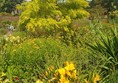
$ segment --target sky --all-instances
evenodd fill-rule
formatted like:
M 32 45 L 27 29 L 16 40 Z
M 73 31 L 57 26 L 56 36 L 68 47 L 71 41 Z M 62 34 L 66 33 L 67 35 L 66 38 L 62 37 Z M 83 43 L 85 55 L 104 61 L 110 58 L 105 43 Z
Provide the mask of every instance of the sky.
M 91 0 L 86 0 L 89 1 L 93 1 Z
M 67 1 L 65 0 L 59 0 L 59 2 L 63 1 Z M 27 1 L 32 1 L 30 0 L 24 0 Z M 89 1 L 93 1 L 91 0 L 86 0 Z

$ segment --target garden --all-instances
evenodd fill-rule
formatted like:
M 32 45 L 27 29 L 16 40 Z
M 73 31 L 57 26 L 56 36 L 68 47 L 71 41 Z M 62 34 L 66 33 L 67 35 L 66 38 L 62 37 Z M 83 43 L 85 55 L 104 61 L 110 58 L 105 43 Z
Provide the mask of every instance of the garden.
M 118 0 L 92 0 L 88 1 L 84 0 L 35 0 L 27 1 L 21 0 L 17 1 L 13 0 L 11 3 L 10 0 L 0 0 L 0 59 L 0 83 L 118 83 L 118 4 Z M 8 27 L 12 25 L 14 30 L 9 30 Z

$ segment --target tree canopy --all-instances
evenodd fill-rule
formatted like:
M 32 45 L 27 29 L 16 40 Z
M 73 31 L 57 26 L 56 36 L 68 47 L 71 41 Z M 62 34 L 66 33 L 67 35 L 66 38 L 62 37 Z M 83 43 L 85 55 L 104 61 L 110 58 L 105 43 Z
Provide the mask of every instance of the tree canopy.
M 11 13 L 15 8 L 17 3 L 18 4 L 19 4 L 23 2 L 25 0 L 0 0 L 0 12 L 6 12 Z
M 30 2 L 26 2 L 21 5 L 22 6 L 21 9 L 23 11 L 20 17 L 19 26 L 23 29 L 25 29 L 32 32 L 38 32 L 42 30 L 48 30 L 48 31 L 52 30 L 63 29 L 68 30 L 70 25 L 71 25 L 73 19 L 81 18 L 89 16 L 89 14 L 84 8 L 88 7 L 88 2 L 85 0 L 65 0 L 61 1 L 57 0 L 33 0 Z
M 118 10 L 118 0 L 92 0 L 90 5 L 91 7 L 92 8 L 98 5 L 102 6 L 101 7 L 106 9 L 107 11 L 107 13 L 113 11 Z

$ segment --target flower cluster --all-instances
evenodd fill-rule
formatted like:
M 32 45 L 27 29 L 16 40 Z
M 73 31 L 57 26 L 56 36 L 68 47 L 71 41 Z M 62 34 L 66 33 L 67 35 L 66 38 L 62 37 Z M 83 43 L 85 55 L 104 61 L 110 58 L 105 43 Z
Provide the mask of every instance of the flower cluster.
M 42 77 L 42 81 L 43 79 L 47 79 L 48 83 L 54 82 L 59 83 L 68 83 L 75 82 L 77 79 L 77 72 L 75 68 L 75 65 L 71 62 L 66 62 L 68 61 L 65 62 L 63 67 L 56 70 L 55 70 L 54 66 L 50 66 L 47 70 L 48 71 L 46 71 L 42 74 L 39 76 Z M 51 78 L 51 80 L 49 76 L 53 76 Z M 37 82 L 38 83 L 38 79 Z
M 94 72 L 91 80 L 92 80 L 92 83 L 96 83 L 101 80 L 101 78 L 99 74 L 94 74 Z M 85 79 L 85 83 L 90 83 L 89 80 Z
M 20 38 L 21 37 L 17 36 L 16 37 L 11 35 L 7 37 L 4 39 L 8 42 L 15 43 L 20 43 Z
M 98 83 L 96 82 L 100 81 L 101 77 L 100 79 L 100 75 L 96 74 L 93 74 L 93 83 Z
M 64 67 L 57 70 L 56 70 L 55 74 L 54 74 L 57 79 L 58 77 L 58 83 L 70 83 L 71 80 L 76 80 L 77 78 L 77 72 L 75 68 L 75 65 L 71 62 L 65 62 Z

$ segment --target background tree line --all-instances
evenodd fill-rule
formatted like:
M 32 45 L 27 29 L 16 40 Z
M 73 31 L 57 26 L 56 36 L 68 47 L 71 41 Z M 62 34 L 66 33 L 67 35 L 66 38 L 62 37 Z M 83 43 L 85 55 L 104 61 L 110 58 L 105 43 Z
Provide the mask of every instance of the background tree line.
M 103 7 L 101 8 L 106 9 L 107 14 L 108 13 L 110 12 L 118 9 L 118 0 L 91 0 L 90 3 L 90 8 L 96 8 L 96 6 L 98 10 L 99 8 L 97 7 Z M 0 12 L 6 12 L 11 13 L 15 8 L 17 4 L 21 4 L 24 0 L 0 0 Z
M 0 12 L 4 12 L 11 13 L 14 9 L 15 11 L 15 8 L 17 4 L 21 4 L 24 0 L 0 0 Z
M 117 13 L 118 15 L 118 10 L 117 12 L 118 8 L 118 0 L 91 0 L 90 5 L 90 10 L 89 10 L 93 17 L 98 17 L 108 15 L 106 16 L 114 17 Z

